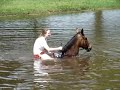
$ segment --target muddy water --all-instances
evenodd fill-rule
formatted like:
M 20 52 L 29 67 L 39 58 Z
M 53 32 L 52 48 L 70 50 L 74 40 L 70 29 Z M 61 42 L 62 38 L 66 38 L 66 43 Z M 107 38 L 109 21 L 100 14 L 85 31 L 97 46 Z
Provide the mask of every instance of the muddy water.
M 1 18 L 0 21 L 0 89 L 19 90 L 119 90 L 120 88 L 120 10 L 105 10 L 107 11 L 88 12 L 78 13 L 53 15 L 45 17 L 23 18 L 17 18 L 11 17 L 11 19 L 5 19 Z M 87 53 L 83 50 L 79 51 L 79 56 L 75 58 L 63 59 L 59 59 L 55 62 L 51 61 L 46 61 L 41 63 L 40 61 L 33 61 L 32 50 L 34 42 L 38 35 L 38 33 L 41 29 L 46 27 L 52 30 L 52 36 L 48 40 L 49 46 L 55 46 L 64 45 L 75 33 L 75 28 L 83 28 L 86 35 L 91 43 L 93 48 L 91 52 Z

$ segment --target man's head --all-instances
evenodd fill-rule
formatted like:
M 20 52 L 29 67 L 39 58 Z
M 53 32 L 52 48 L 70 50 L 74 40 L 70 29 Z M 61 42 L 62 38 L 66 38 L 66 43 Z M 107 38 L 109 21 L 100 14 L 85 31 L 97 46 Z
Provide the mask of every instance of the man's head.
M 40 35 L 46 37 L 51 36 L 51 31 L 48 29 L 44 29 L 42 30 Z

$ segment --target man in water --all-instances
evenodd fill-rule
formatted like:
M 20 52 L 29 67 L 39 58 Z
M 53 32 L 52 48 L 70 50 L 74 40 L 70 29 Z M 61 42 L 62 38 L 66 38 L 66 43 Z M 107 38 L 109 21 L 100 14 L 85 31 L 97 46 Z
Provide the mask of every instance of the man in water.
M 34 58 L 40 59 L 39 58 L 42 60 L 48 60 L 53 59 L 49 54 L 48 56 L 48 52 L 62 50 L 62 47 L 53 48 L 49 47 L 46 40 L 51 34 L 50 30 L 48 29 L 43 29 L 40 34 L 40 35 L 35 41 L 33 49 Z

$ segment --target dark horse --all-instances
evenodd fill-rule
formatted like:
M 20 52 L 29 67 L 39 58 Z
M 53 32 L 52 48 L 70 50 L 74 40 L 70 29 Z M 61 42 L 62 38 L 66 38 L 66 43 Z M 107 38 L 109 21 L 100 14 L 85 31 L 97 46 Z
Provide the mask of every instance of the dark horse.
M 77 27 L 77 32 L 67 43 L 60 52 L 61 53 L 60 56 L 62 58 L 65 56 L 72 57 L 73 56 L 77 56 L 79 53 L 79 48 L 82 48 L 85 49 L 88 53 L 92 48 L 87 38 L 88 37 L 85 37 L 84 31 L 82 28 L 79 32 L 78 30 L 79 30 Z

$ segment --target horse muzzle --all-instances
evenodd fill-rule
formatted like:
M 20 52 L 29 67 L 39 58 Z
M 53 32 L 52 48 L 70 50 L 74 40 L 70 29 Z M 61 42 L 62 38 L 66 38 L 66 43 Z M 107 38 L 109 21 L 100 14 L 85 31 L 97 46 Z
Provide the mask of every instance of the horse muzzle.
M 92 50 L 92 46 L 91 45 L 85 50 L 88 52 L 90 52 Z

